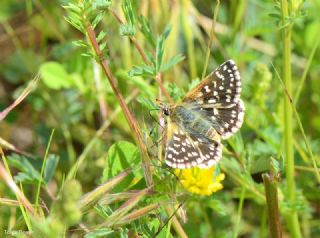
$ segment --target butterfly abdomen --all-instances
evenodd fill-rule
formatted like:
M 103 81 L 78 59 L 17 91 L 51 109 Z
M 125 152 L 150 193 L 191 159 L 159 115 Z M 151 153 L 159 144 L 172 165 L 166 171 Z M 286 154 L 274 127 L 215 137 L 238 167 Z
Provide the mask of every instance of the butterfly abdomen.
M 182 106 L 177 106 L 173 112 L 172 116 L 171 116 L 173 121 L 174 121 L 182 128 L 190 134 L 191 134 L 203 137 L 208 137 L 209 132 L 211 127 L 212 127 L 211 123 L 207 120 L 204 114 L 199 111 L 186 107 Z

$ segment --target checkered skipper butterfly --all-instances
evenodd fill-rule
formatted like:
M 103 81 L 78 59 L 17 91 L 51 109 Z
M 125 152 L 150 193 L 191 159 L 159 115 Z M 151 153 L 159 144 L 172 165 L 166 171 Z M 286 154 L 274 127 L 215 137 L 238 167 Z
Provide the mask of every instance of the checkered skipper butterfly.
M 228 60 L 220 66 L 208 76 L 186 95 L 181 103 L 177 104 L 159 104 L 167 118 L 165 160 L 167 165 L 174 168 L 184 169 L 196 166 L 202 168 L 208 168 L 217 163 L 222 158 L 222 147 L 221 140 L 228 138 L 238 131 L 242 125 L 244 116 L 244 102 L 240 99 L 241 87 L 241 81 L 239 72 L 237 67 L 233 60 Z

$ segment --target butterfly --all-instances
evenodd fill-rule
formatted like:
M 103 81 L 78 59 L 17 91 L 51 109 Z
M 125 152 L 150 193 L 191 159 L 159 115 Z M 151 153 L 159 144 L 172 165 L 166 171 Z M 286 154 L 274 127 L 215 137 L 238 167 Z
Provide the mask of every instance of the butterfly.
M 221 140 L 229 138 L 239 130 L 243 123 L 245 107 L 243 102 L 240 98 L 241 88 L 241 81 L 240 74 L 234 60 L 228 60 L 222 64 L 215 70 L 198 84 L 194 89 L 187 93 L 181 103 L 173 104 L 166 104 L 160 103 L 160 108 L 167 117 L 166 136 L 165 163 L 169 166 L 175 168 L 184 169 L 193 167 L 208 168 L 216 164 L 222 158 L 222 147 Z

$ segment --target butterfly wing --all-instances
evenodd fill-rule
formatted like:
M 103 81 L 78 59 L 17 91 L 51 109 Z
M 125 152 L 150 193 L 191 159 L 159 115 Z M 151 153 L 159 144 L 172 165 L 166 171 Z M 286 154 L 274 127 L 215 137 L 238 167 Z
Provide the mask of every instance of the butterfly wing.
M 167 141 L 165 157 L 166 159 L 166 164 L 171 167 L 176 168 L 182 169 L 189 168 L 196 166 L 202 168 L 206 168 L 210 167 L 218 162 L 221 158 L 222 154 L 222 150 L 221 145 L 219 142 L 205 138 L 200 136 L 196 136 L 188 134 L 183 130 L 174 122 L 168 121 L 167 128 Z
M 240 74 L 236 65 L 233 60 L 228 60 L 221 65 L 214 71 L 209 75 L 185 96 L 183 102 L 189 103 L 208 104 L 214 104 L 217 106 L 228 106 L 231 104 L 236 103 L 240 99 L 241 87 L 241 83 Z
M 214 105 L 206 104 L 208 105 L 203 105 L 203 107 L 199 110 L 202 110 L 206 116 L 206 118 L 210 121 L 217 132 L 221 135 L 222 139 L 227 139 L 238 131 L 242 125 L 244 118 L 244 114 L 245 108 L 242 100 L 241 99 L 236 103 L 232 104 L 231 103 L 229 107 L 219 107 L 215 108 Z
M 240 98 L 241 88 L 241 81 L 238 69 L 233 60 L 228 60 L 220 66 L 198 85 L 185 96 L 183 103 L 192 105 L 192 109 L 196 111 L 201 110 L 203 114 L 212 124 L 215 129 L 221 136 L 224 139 L 228 138 L 239 130 L 243 122 L 245 108 L 243 102 Z

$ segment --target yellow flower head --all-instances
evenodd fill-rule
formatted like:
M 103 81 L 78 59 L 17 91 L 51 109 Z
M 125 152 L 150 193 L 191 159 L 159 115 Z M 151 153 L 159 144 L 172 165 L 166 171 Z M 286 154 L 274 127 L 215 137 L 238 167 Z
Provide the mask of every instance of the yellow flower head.
M 214 176 L 215 167 L 213 166 L 207 169 L 201 169 L 197 167 L 195 167 L 188 169 L 177 169 L 176 168 L 175 173 L 180 179 L 180 181 L 183 187 L 190 192 L 193 193 L 201 195 L 205 195 L 209 196 L 210 195 L 214 192 L 220 191 L 223 187 L 223 186 L 220 182 L 225 179 L 225 174 L 221 173 L 220 173 L 216 176 Z

